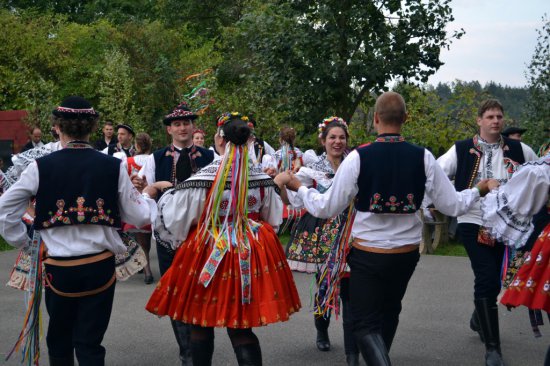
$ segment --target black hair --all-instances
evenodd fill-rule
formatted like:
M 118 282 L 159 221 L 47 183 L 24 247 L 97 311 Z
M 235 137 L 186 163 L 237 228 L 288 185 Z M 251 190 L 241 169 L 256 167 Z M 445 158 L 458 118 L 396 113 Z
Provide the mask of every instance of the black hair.
M 247 122 L 243 121 L 238 117 L 230 120 L 223 125 L 223 133 L 226 140 L 231 142 L 236 145 L 242 145 L 246 143 L 250 136 L 251 130 Z

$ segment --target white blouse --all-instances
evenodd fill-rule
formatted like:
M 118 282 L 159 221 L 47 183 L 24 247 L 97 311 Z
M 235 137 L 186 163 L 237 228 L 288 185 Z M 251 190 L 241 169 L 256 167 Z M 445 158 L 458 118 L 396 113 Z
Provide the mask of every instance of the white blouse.
M 543 206 L 549 202 L 550 178 L 550 154 L 537 161 L 526 163 L 519 168 L 506 185 L 490 192 L 483 200 L 481 206 L 484 224 L 496 239 L 503 242 L 507 245 L 518 248 L 524 246 L 533 230 L 531 219 Z

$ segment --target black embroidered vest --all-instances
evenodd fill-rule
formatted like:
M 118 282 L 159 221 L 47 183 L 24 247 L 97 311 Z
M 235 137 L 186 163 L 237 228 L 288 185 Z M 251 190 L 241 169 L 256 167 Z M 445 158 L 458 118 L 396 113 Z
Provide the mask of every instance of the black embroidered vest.
M 359 191 L 356 198 L 355 206 L 357 210 L 365 212 L 397 214 L 412 214 L 420 208 L 424 195 L 426 179 L 424 163 L 424 148 L 405 142 L 402 137 L 393 135 L 389 136 L 381 135 L 374 143 L 357 148 L 360 158 L 360 171 L 358 179 Z
M 475 182 L 482 156 L 482 152 L 475 144 L 474 139 L 470 138 L 465 140 L 458 141 L 455 143 L 457 158 L 457 167 L 455 175 L 455 187 L 457 191 L 461 191 L 465 189 L 472 188 Z M 509 159 L 513 163 L 523 164 L 525 160 L 522 147 L 519 141 L 502 136 L 502 143 L 503 155 L 505 159 Z
M 60 226 L 83 224 L 92 224 L 109 226 L 117 228 L 121 226 L 118 204 L 118 184 L 121 161 L 90 148 L 74 148 L 68 147 L 36 160 L 39 174 L 39 185 L 36 197 L 36 214 L 34 225 L 36 229 L 45 229 Z
M 158 150 L 153 153 L 155 164 L 155 181 L 166 181 L 174 183 L 175 174 L 173 170 L 174 166 L 174 162 L 172 154 L 172 147 L 170 146 Z M 191 162 L 192 176 L 198 170 L 204 167 L 212 162 L 214 158 L 214 154 L 213 151 L 197 146 L 193 146 L 190 154 Z

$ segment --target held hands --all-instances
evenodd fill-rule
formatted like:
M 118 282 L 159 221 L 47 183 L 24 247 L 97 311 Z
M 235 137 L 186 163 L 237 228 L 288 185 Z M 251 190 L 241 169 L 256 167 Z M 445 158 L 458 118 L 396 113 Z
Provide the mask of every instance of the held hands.
M 264 172 L 272 178 L 273 178 L 277 175 L 277 171 L 276 169 L 272 167 L 269 167 L 264 169 Z
M 145 193 L 151 197 L 152 199 L 156 199 L 159 197 L 159 193 L 165 190 L 166 189 L 173 187 L 172 183 L 167 181 L 159 181 L 147 186 L 143 189 L 143 193 Z
M 144 188 L 148 185 L 145 175 L 143 178 L 140 177 L 136 174 L 132 174 L 130 177 L 132 183 L 137 190 L 141 193 L 143 193 Z
M 488 194 L 490 190 L 497 188 L 499 186 L 499 182 L 497 180 L 493 179 L 482 179 L 475 187 L 479 190 L 481 198 L 482 197 L 483 197 L 487 194 Z
M 291 171 L 286 171 L 277 175 L 274 179 L 274 181 L 280 189 L 283 189 L 285 185 L 287 187 L 286 188 L 292 191 L 296 191 L 300 188 L 301 184 L 301 182 L 294 175 Z

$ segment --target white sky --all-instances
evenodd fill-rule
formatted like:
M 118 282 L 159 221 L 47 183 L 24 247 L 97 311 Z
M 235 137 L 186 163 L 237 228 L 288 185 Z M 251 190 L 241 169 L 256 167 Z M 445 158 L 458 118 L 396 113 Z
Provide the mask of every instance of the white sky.
M 455 40 L 451 45 L 449 50 L 442 50 L 440 58 L 445 64 L 429 79 L 429 83 L 435 85 L 439 82 L 452 82 L 456 80 L 469 81 L 477 80 L 483 85 L 491 80 L 504 85 L 521 87 L 526 85 L 525 73 L 530 62 L 537 42 L 537 29 L 542 29 L 542 18 L 545 13 L 550 17 L 550 0 L 453 0 L 451 4 L 455 20 L 447 28 L 453 30 L 463 28 L 466 33 L 460 40 Z

